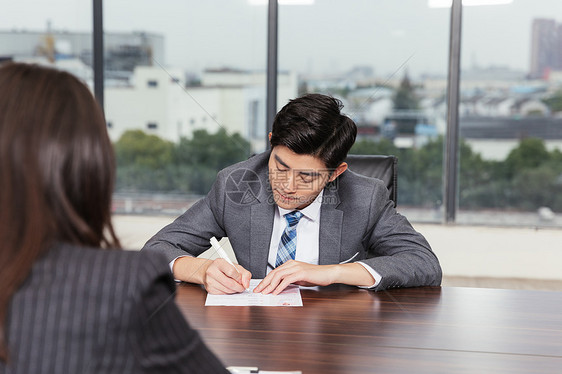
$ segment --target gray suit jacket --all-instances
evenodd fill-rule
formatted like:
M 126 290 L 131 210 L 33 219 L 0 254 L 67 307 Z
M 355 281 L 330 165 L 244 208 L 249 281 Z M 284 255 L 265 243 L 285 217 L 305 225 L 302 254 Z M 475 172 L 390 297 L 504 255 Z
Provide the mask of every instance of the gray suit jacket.
M 123 251 L 111 251 L 65 245 L 56 245 L 34 264 L 30 275 L 14 296 L 9 307 L 7 321 L 7 338 L 10 361 L 8 365 L 0 361 L 0 374 L 84 373 L 228 373 L 223 366 L 204 344 L 196 331 L 191 329 L 174 302 L 175 285 L 165 258 L 154 253 Z
M 335 264 L 351 259 L 368 264 L 382 276 L 382 281 L 375 289 L 380 290 L 392 287 L 408 287 L 440 284 L 442 274 L 438 260 L 423 236 L 414 230 L 406 218 L 395 211 L 387 189 L 382 181 L 362 176 L 348 170 L 325 188 L 320 215 L 319 264 Z M 164 253 L 169 261 L 186 254 L 197 256 L 209 248 L 209 239 L 213 236 L 219 238 L 228 236 L 239 263 L 251 272 L 254 278 L 263 278 L 266 274 L 268 254 L 276 208 L 268 179 L 268 166 L 269 152 L 265 152 L 221 171 L 207 196 L 193 205 L 189 210 L 159 232 L 145 244 L 144 250 L 152 250 Z

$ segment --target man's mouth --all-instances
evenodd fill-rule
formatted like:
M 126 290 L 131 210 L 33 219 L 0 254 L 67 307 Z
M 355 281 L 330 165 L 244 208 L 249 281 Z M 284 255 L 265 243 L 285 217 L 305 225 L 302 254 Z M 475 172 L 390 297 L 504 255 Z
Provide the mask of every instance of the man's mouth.
M 290 201 L 295 200 L 297 200 L 297 198 L 288 196 L 284 194 L 278 190 L 276 190 L 277 194 L 284 200 Z

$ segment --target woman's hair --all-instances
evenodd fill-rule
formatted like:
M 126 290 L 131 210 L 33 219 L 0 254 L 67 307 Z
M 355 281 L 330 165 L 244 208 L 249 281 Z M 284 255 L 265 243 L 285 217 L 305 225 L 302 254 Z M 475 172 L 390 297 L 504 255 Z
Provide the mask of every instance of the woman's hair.
M 13 295 L 28 276 L 35 261 L 55 243 L 62 242 L 85 246 L 112 248 L 121 247 L 111 224 L 111 204 L 115 167 L 113 150 L 108 136 L 103 113 L 87 87 L 71 74 L 40 66 L 17 63 L 0 64 L 0 274 L 0 360 L 7 361 L 6 322 L 8 307 Z

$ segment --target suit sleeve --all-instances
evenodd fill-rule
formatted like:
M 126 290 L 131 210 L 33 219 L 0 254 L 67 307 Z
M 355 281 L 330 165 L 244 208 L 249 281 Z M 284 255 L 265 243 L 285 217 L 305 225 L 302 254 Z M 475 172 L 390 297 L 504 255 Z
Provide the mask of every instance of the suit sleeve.
M 363 245 L 367 251 L 367 259 L 360 261 L 368 265 L 382 276 L 382 280 L 374 289 L 378 291 L 390 288 L 400 287 L 437 286 L 441 284 L 442 271 L 438 260 L 427 241 L 420 233 L 416 232 L 407 219 L 396 211 L 391 200 L 388 199 L 388 192 L 383 184 L 376 184 L 371 197 L 368 230 L 363 240 Z
M 129 336 L 129 343 L 134 352 L 142 373 L 229 373 L 218 359 L 206 346 L 197 332 L 191 328 L 176 305 L 174 298 L 175 286 L 168 269 L 164 258 L 160 256 L 144 256 L 140 269 L 134 300 L 131 306 L 132 321 Z
M 146 243 L 142 250 L 157 252 L 164 254 L 169 263 L 178 257 L 183 256 L 198 256 L 210 247 L 209 240 L 213 235 L 219 239 L 226 236 L 223 223 L 223 216 L 225 197 L 224 187 L 225 183 L 224 173 L 220 172 L 210 191 L 207 196 L 197 202 L 173 222 L 162 229 L 150 239 Z

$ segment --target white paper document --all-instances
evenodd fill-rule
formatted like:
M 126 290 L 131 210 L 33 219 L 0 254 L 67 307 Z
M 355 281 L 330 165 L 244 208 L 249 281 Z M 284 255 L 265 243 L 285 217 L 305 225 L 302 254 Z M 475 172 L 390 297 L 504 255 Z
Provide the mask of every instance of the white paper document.
M 295 285 L 290 285 L 278 295 L 269 294 L 265 295 L 260 293 L 253 293 L 254 288 L 260 283 L 261 279 L 252 279 L 250 282 L 250 289 L 241 293 L 226 295 L 217 295 L 207 294 L 205 306 L 296 306 L 303 306 L 299 286 Z

